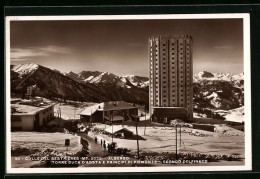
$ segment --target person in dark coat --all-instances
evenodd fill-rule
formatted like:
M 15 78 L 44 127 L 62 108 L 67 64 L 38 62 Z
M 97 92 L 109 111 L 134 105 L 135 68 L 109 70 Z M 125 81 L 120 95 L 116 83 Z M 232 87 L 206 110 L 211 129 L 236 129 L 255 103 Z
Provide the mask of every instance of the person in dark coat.
M 103 140 L 101 138 L 101 147 L 102 149 Z
M 103 143 L 104 151 L 106 151 L 106 143 L 105 142 Z
M 110 154 L 111 150 L 111 144 L 108 144 L 107 148 L 108 146 L 108 151 Z

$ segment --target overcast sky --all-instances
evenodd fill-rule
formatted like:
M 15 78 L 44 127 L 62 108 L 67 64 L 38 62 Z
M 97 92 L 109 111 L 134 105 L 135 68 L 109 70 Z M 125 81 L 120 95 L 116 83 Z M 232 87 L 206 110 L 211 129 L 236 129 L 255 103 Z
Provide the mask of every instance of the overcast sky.
M 104 71 L 113 73 L 117 75 L 125 75 L 132 74 L 144 76 L 148 76 L 148 37 L 155 35 L 162 35 L 187 34 L 193 37 L 193 62 L 194 73 L 201 71 L 232 73 L 239 73 L 243 72 L 243 23 L 242 19 L 228 19 L 196 20 L 121 20 L 65 21 L 11 21 L 10 25 L 11 47 L 11 64 L 32 63 L 36 63 L 53 69 L 57 69 L 63 72 L 67 72 L 72 71 L 77 73 L 81 71 Z

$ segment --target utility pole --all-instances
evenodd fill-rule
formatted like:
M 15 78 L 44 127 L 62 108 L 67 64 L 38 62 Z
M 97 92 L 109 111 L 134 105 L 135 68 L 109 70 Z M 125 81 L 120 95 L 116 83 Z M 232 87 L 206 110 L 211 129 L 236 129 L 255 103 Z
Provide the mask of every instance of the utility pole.
M 57 111 L 59 123 L 59 130 L 61 130 L 61 109 L 59 107 Z
M 74 122 L 75 120 L 76 110 L 76 106 L 75 108 L 74 115 Z
M 112 112 L 112 144 L 113 142 L 113 110 Z
M 145 112 L 145 125 L 144 134 L 145 136 L 146 128 L 146 107 L 144 108 Z
M 91 110 L 90 121 L 91 127 L 92 125 L 92 112 Z
M 177 147 L 178 143 L 177 142 L 177 134 L 178 136 L 177 129 L 177 123 L 176 126 L 176 159 L 177 161 L 178 157 L 177 151 L 178 153 L 177 149 L 178 151 Z
M 180 126 L 180 148 L 181 146 L 181 124 Z
M 140 158 L 139 153 L 139 144 L 138 135 L 137 122 L 137 117 L 135 117 L 136 123 L 136 131 L 137 145 L 137 150 L 138 160 Z

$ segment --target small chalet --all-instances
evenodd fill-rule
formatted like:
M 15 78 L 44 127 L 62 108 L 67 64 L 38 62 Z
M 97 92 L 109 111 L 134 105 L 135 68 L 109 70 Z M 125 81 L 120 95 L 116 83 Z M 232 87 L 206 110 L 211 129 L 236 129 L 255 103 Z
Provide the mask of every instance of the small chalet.
M 96 122 L 104 123 L 107 121 L 115 123 L 119 123 L 129 119 L 133 120 L 138 119 L 138 108 L 131 104 L 123 101 L 113 101 L 111 102 L 105 102 L 101 103 L 91 106 L 88 107 L 80 113 L 80 118 L 82 122 L 89 122 L 98 123 Z
M 115 125 L 116 126 L 111 126 L 105 129 L 105 133 L 109 135 L 113 135 L 114 137 L 123 138 L 131 138 L 133 136 L 133 132 L 128 129 L 121 126 Z

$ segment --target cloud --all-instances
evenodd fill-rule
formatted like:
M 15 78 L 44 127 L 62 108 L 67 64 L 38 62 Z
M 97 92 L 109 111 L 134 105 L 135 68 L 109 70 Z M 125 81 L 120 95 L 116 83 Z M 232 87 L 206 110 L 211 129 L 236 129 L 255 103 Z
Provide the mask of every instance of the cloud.
M 42 57 L 47 57 L 53 55 L 62 54 L 66 54 L 71 53 L 72 50 L 71 49 L 66 47 L 52 46 L 48 46 L 44 47 L 37 47 L 19 48 L 12 48 L 11 51 L 10 55 L 11 57 L 11 61 L 23 61 L 35 59 Z
M 215 46 L 212 48 L 217 49 L 232 49 L 234 47 L 232 46 Z

